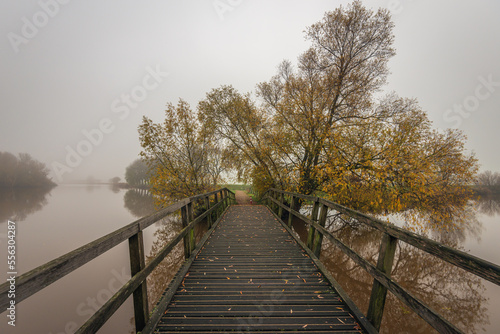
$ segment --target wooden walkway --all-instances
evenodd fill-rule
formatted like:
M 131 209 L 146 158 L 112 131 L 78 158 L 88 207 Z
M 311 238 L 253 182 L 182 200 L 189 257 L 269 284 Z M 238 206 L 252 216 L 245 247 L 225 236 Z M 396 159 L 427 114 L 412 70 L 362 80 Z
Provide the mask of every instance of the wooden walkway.
M 343 300 L 307 254 L 282 224 L 278 222 L 268 208 L 263 206 L 232 206 L 200 251 L 166 309 L 154 333 L 207 333 L 211 332 L 282 333 L 302 332 L 313 333 L 367 333 L 360 326 L 359 311 L 352 307 L 352 302 Z

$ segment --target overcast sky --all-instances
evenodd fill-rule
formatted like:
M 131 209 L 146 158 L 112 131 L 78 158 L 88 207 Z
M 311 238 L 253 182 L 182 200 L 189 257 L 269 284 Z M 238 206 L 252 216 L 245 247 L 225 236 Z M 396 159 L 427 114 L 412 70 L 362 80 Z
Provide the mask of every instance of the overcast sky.
M 207 92 L 224 84 L 232 85 L 241 92 L 253 92 L 257 83 L 269 80 L 282 60 L 287 59 L 295 63 L 298 56 L 308 48 L 303 32 L 306 27 L 320 20 L 325 13 L 349 1 L 229 0 L 170 1 L 166 0 L 134 1 L 5 0 L 0 3 L 1 110 L 0 151 L 25 152 L 48 165 L 56 182 L 68 182 L 93 176 L 104 181 L 116 175 L 123 178 L 125 167 L 137 157 L 140 150 L 137 129 L 143 114 L 158 122 L 163 119 L 165 104 L 183 98 L 194 108 Z M 382 0 L 365 2 L 366 6 L 390 8 L 393 14 L 396 55 L 389 64 L 391 72 L 386 90 L 417 99 L 437 128 L 460 128 L 468 137 L 467 149 L 475 152 L 484 170 L 500 171 L 500 133 L 500 1 L 430 0 Z

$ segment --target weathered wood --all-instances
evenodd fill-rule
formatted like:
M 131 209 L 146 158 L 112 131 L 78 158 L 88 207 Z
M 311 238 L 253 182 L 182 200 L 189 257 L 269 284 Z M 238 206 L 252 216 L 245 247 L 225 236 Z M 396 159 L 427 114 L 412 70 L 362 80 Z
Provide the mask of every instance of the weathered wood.
M 114 247 L 163 218 L 177 211 L 191 200 L 191 198 L 185 198 L 155 213 L 137 220 L 92 242 L 78 248 L 62 256 L 36 268 L 18 277 L 16 283 L 16 303 L 20 303 L 27 298 L 75 270 Z M 8 294 L 9 286 L 7 282 L 0 285 L 0 308 L 6 308 L 9 304 Z M 216 193 L 219 190 L 212 192 L 192 197 L 197 198 Z
M 187 204 L 181 208 L 181 215 L 182 227 L 185 228 L 189 223 L 189 214 Z M 190 251 L 191 247 L 190 246 L 190 242 L 189 233 L 184 237 L 183 242 L 184 254 L 186 260 L 190 257 Z
M 329 283 L 336 290 L 340 297 L 347 305 L 351 310 L 353 314 L 356 318 L 363 326 L 365 330 L 369 333 L 379 333 L 371 324 L 350 298 L 340 285 L 329 272 L 326 268 L 322 263 L 307 246 L 307 245 L 302 242 L 298 235 L 295 234 L 290 227 L 288 227 L 281 219 L 277 219 L 287 231 L 309 256 L 316 266 L 325 277 Z M 320 228 L 325 229 L 323 228 L 317 224 Z
M 147 290 L 147 282 L 145 279 L 140 286 L 133 292 L 134 316 L 136 331 L 141 331 L 148 319 L 149 314 Z M 142 231 L 140 231 L 129 239 L 129 249 L 131 272 L 132 277 L 145 268 L 145 259 L 143 237 Z
M 380 231 L 388 234 L 400 240 L 452 264 L 487 280 L 497 285 L 500 285 L 500 266 L 461 251 L 452 248 L 432 240 L 390 224 L 356 211 L 344 207 L 335 203 L 324 200 L 322 202 L 326 202 L 331 208 L 355 218 L 359 221 Z
M 221 189 L 220 194 L 220 201 L 223 202 L 222 210 L 225 210 L 225 203 L 224 198 L 225 198 L 223 194 L 223 192 Z
M 182 282 L 174 295 L 168 290 L 168 303 L 163 303 L 157 307 L 155 314 L 162 315 L 155 332 L 221 332 L 262 331 L 262 333 L 275 333 L 281 330 L 297 330 L 311 332 L 315 330 L 331 333 L 339 332 L 374 333 L 358 326 L 356 314 L 346 306 L 347 302 L 327 283 L 316 267 L 275 219 L 277 215 L 266 208 L 255 206 L 239 206 L 231 208 L 224 217 L 223 221 L 202 248 L 188 272 L 184 271 L 177 281 L 178 285 Z M 148 324 L 143 332 L 145 334 L 153 332 L 153 327 Z M 326 306 L 333 307 L 326 311 L 320 311 Z M 253 313 L 257 306 L 258 313 Z
M 313 248 L 313 244 L 316 230 L 315 229 L 313 225 L 309 226 L 307 242 L 307 247 L 312 250 Z M 319 206 L 319 202 L 316 197 L 316 200 L 314 201 L 313 208 L 311 214 L 311 218 L 310 218 L 313 223 L 317 222 L 318 216 Z
M 367 315 L 367 318 L 377 330 L 380 330 L 385 304 L 387 292 L 387 288 L 381 284 L 378 280 L 374 279 Z M 392 269 L 398 239 L 388 235 L 384 234 L 381 242 L 377 265 L 378 270 L 390 277 Z
M 320 202 L 326 205 L 330 208 L 357 219 L 358 221 L 390 235 L 400 240 L 424 251 L 465 270 L 470 272 L 495 284 L 500 286 L 500 266 L 490 262 L 458 250 L 452 248 L 432 240 L 390 224 L 373 217 L 369 216 L 336 203 L 320 198 Z M 299 198 L 310 199 L 315 197 L 286 192 L 283 193 L 288 194 L 292 194 Z M 302 219 L 304 216 L 297 212 L 291 212 Z
M 281 204 L 284 204 L 284 197 L 283 193 L 279 193 L 279 199 Z M 282 217 L 283 211 L 282 207 L 281 205 L 278 209 L 278 216 L 281 217 Z
M 459 329 L 445 319 L 430 307 L 425 304 L 407 291 L 397 283 L 392 280 L 369 262 L 339 240 L 323 227 L 309 219 L 303 220 L 325 236 L 336 246 L 348 256 L 357 264 L 371 275 L 375 279 L 379 282 L 414 311 L 418 315 L 433 327 L 441 333 L 462 333 Z M 293 214 L 304 217 L 299 213 L 291 210 Z M 279 204 L 276 200 L 274 203 Z
M 152 333 L 160 320 L 162 315 L 165 308 L 170 302 L 176 291 L 181 284 L 191 265 L 197 256 L 199 252 L 206 242 L 209 237 L 217 227 L 221 220 L 219 217 L 214 223 L 211 229 L 205 235 L 200 242 L 197 248 L 193 252 L 192 256 L 186 261 L 175 276 L 166 292 L 163 295 L 154 310 L 148 322 L 140 334 L 148 334 Z
M 189 255 L 191 255 L 192 251 L 195 249 L 196 245 L 195 233 L 194 228 L 191 228 L 188 234 L 189 244 Z M 194 220 L 194 218 L 193 203 L 191 202 L 187 205 L 188 217 L 188 221 L 190 222 Z
M 322 247 L 323 235 L 322 233 L 316 233 L 314 240 L 313 249 L 312 247 L 313 252 L 317 258 L 320 258 L 321 248 Z M 326 223 L 327 214 L 328 212 L 328 207 L 322 203 L 321 207 L 321 211 L 320 216 L 318 222 L 319 225 L 324 227 Z
M 166 245 L 159 251 L 158 255 L 151 260 L 145 267 L 145 268 L 135 275 L 106 302 L 76 333 L 78 334 L 89 333 L 96 333 L 102 326 L 112 315 L 140 285 L 147 277 L 164 259 L 180 241 L 182 239 L 187 236 L 190 230 L 210 213 L 208 212 L 204 212 L 190 223 Z M 210 209 L 216 210 L 222 203 L 218 203 Z
M 417 314 L 441 333 L 461 333 L 456 327 L 441 316 L 438 313 L 408 292 L 397 283 L 392 280 L 388 276 L 377 269 L 377 268 L 339 240 L 323 227 L 314 222 L 314 226 L 335 245 L 339 248 L 357 264 L 377 280 L 397 297 L 407 305 Z
M 205 206 L 207 211 L 210 210 L 210 199 L 208 195 L 205 199 Z M 212 226 L 212 219 L 211 215 L 209 215 L 207 216 L 207 220 L 208 228 L 210 229 Z
M 112 315 L 140 285 L 155 268 L 188 233 L 191 227 L 197 223 L 194 221 L 186 227 L 166 245 L 162 248 L 158 254 L 145 268 L 135 275 L 116 292 L 98 311 L 79 328 L 76 334 L 96 333 L 102 326 Z
M 16 281 L 16 303 L 19 303 L 30 296 L 80 267 L 119 244 L 129 239 L 130 237 L 168 215 L 178 210 L 187 200 L 181 200 L 152 215 L 140 219 L 79 248 L 32 270 L 18 277 Z M 0 287 L 0 308 L 6 308 L 9 304 L 9 300 L 7 296 L 9 288 L 8 283 L 3 283 Z
M 288 219 L 288 226 L 291 227 L 292 225 L 293 215 L 290 210 L 294 209 L 296 204 L 295 201 L 295 196 L 293 195 L 291 195 L 290 208 L 291 209 L 287 211 L 289 212 Z

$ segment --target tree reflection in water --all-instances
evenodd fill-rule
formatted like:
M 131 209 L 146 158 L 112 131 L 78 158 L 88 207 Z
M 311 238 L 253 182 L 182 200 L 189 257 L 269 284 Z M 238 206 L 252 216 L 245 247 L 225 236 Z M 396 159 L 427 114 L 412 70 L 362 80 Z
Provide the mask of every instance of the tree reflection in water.
M 491 217 L 496 215 L 500 215 L 500 194 L 492 194 L 488 195 L 485 195 L 478 198 L 476 200 L 477 205 L 479 212 Z
M 124 196 L 124 205 L 135 217 L 140 218 L 149 215 L 155 211 L 155 207 L 153 197 L 149 191 L 142 189 L 128 189 Z
M 184 261 L 184 252 L 182 240 L 163 261 L 158 266 L 147 278 L 149 307 L 152 310 Z M 154 233 L 155 240 L 150 253 L 146 258 L 146 263 L 149 263 L 167 243 L 171 241 L 182 229 L 182 225 L 180 215 L 172 215 L 165 218 L 161 221 L 161 226 Z M 197 243 L 201 239 L 207 230 L 207 224 L 203 221 L 196 226 L 195 232 Z
M 36 187 L 38 188 L 0 188 L 0 222 L 5 222 L 9 219 L 17 222 L 26 220 L 25 219 L 30 215 L 42 209 L 48 202 L 46 197 L 49 195 L 52 188 Z
M 398 242 L 392 274 L 393 279 L 464 332 L 471 333 L 479 333 L 489 323 L 488 300 L 484 295 L 485 287 L 480 278 L 402 242 Z M 322 262 L 362 311 L 366 314 L 373 282 L 373 278 L 324 238 L 321 257 Z M 326 228 L 342 241 L 370 262 L 376 264 L 382 233 L 363 225 L 348 216 L 331 211 L 327 220 Z M 435 240 L 459 249 L 465 240 L 470 237 L 479 238 L 482 228 L 481 224 L 476 217 L 476 208 L 472 205 L 460 212 L 454 211 L 454 229 L 437 228 L 431 216 L 427 216 L 431 225 L 417 232 L 423 233 Z M 380 333 L 431 333 L 435 332 L 430 326 L 389 292 Z M 184 261 L 183 245 L 181 241 L 148 278 L 148 297 L 151 311 Z M 145 262 L 149 262 L 160 250 L 166 244 L 182 230 L 180 215 L 172 215 L 159 222 L 160 226 L 154 234 L 155 240 Z M 129 190 L 125 196 L 126 207 L 137 217 L 151 213 L 154 208 L 152 198 Z M 478 211 L 485 213 L 499 213 L 500 198 L 483 198 L 478 204 Z M 293 228 L 304 242 L 307 238 L 307 226 L 296 218 L 293 223 Z M 198 241 L 206 231 L 206 224 L 202 224 L 196 231 Z M 310 213 L 310 207 L 305 206 L 300 210 L 306 215 Z
M 184 261 L 184 251 L 182 240 L 171 252 L 155 269 L 147 278 L 149 310 L 152 310 Z M 157 228 L 153 235 L 154 239 L 150 252 L 146 257 L 146 264 L 150 262 L 161 250 L 170 241 L 182 230 L 182 224 L 180 214 L 178 213 L 166 217 L 154 224 Z M 147 190 L 141 189 L 129 189 L 124 196 L 124 205 L 135 217 L 143 217 L 153 213 L 156 209 L 153 197 Z M 197 243 L 201 239 L 207 230 L 207 225 L 205 221 L 201 221 L 195 228 L 195 232 Z M 194 202 L 193 207 L 195 214 L 202 211 L 202 202 Z
M 393 267 L 392 275 L 393 279 L 464 332 L 471 333 L 478 333 L 489 323 L 488 300 L 484 295 L 485 287 L 481 279 L 476 276 L 402 242 L 399 241 Z M 322 262 L 362 311 L 366 315 L 373 282 L 373 278 L 328 241 L 324 239 L 321 256 Z M 339 239 L 371 263 L 376 264 L 382 233 L 364 225 L 345 215 L 331 211 L 325 227 Z M 436 331 L 389 292 L 380 333 L 432 333 Z M 455 226 L 461 226 L 449 231 L 442 229 L 427 229 L 432 238 L 458 249 L 468 236 L 479 237 L 482 228 L 475 215 L 473 208 L 467 208 L 455 219 Z M 307 238 L 307 226 L 297 218 L 292 226 L 304 242 Z M 305 214 L 310 213 L 310 208 L 306 207 L 301 210 Z

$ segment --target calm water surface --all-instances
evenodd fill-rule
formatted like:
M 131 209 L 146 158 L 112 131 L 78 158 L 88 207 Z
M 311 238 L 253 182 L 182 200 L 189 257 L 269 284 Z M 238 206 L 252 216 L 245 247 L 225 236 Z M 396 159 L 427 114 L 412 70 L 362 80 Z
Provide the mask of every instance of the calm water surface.
M 49 193 L 16 191 L 12 192 L 4 192 L 0 194 L 0 273 L 3 282 L 6 278 L 7 267 L 6 258 L 6 235 L 8 219 L 15 221 L 17 228 L 17 271 L 20 275 L 134 221 L 139 217 L 147 214 L 153 210 L 151 198 L 142 196 L 136 191 L 111 189 L 107 186 L 62 185 L 52 189 Z M 16 328 L 7 325 L 6 311 L 0 315 L 0 333 L 45 333 L 49 334 L 72 333 L 114 293 L 130 278 L 130 271 L 128 255 L 128 244 L 124 242 L 101 256 L 19 304 L 16 311 Z M 174 219 L 164 219 L 144 231 L 146 255 L 158 248 L 158 243 L 179 231 L 180 227 Z M 133 333 L 133 306 L 130 298 L 99 332 L 101 333 Z M 174 253 L 178 258 L 169 258 L 170 263 L 179 263 L 181 253 L 177 249 Z M 159 289 L 164 285 L 150 284 Z M 167 269 L 176 270 L 170 264 Z M 167 279 L 172 275 L 167 272 Z M 158 276 L 159 269 L 154 273 Z
M 393 279 L 460 329 L 466 333 L 500 333 L 500 287 L 464 271 L 404 243 L 398 242 L 392 274 Z M 477 202 L 473 202 L 464 216 L 468 218 L 460 224 L 461 229 L 453 232 L 429 231 L 427 236 L 433 239 L 497 264 L 500 264 L 499 240 L 500 232 L 500 198 L 486 198 Z M 363 313 L 367 313 L 373 278 L 328 242 L 323 243 L 321 260 Z M 329 214 L 326 226 L 338 238 L 366 259 L 376 264 L 381 237 L 381 233 L 333 212 Z M 395 297 L 389 293 L 380 333 L 438 333 L 428 325 Z M 307 240 L 307 231 L 303 223 L 297 219 L 293 227 L 303 241 Z M 401 222 L 402 218 L 391 216 L 391 222 Z M 308 206 L 301 210 L 307 215 L 311 210 Z
M 53 189 L 48 193 L 31 191 L 0 193 L 0 259 L 0 278 L 6 279 L 7 219 L 17 222 L 17 272 L 22 274 L 119 228 L 154 210 L 151 198 L 134 191 L 111 189 L 107 186 L 64 185 Z M 0 316 L 0 333 L 32 333 L 51 334 L 72 333 L 112 295 L 130 276 L 127 242 L 123 243 L 18 305 L 15 329 L 7 325 L 6 311 Z M 395 279 L 467 333 L 498 333 L 500 329 L 500 288 L 446 264 L 411 247 L 398 246 L 393 274 Z M 475 204 L 476 210 L 472 221 L 459 233 L 444 237 L 455 246 L 494 263 L 500 263 L 498 240 L 500 233 L 500 199 Z M 325 242 L 323 246 L 322 261 L 365 313 L 371 289 L 372 279 L 349 260 Z M 376 262 L 381 234 L 352 223 L 342 222 L 331 218 L 328 226 L 342 240 L 371 261 Z M 432 329 L 394 298 L 390 297 L 384 316 L 383 333 L 433 333 Z M 152 307 L 184 259 L 180 244 L 154 272 L 148 280 L 148 293 Z M 149 258 L 155 255 L 163 244 L 180 231 L 180 223 L 177 217 L 169 217 L 145 230 L 145 248 Z M 133 333 L 133 306 L 130 298 L 98 333 Z M 306 237 L 305 227 L 298 220 L 293 227 L 302 237 Z M 204 230 L 203 226 L 197 233 L 199 238 Z M 432 235 L 437 239 L 442 239 L 444 235 Z

